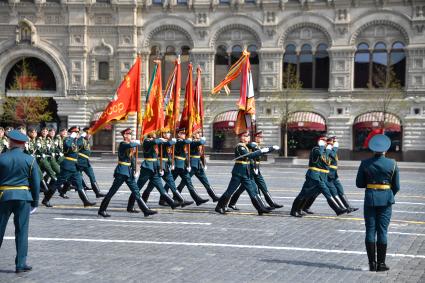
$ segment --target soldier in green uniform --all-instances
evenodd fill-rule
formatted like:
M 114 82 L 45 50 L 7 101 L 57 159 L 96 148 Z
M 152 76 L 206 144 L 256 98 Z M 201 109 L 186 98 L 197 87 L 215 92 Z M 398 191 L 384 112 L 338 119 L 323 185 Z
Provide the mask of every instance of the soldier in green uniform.
M 54 172 L 55 172 L 56 176 L 59 175 L 60 171 L 60 166 L 58 162 L 59 154 L 58 145 L 55 139 L 56 139 L 56 131 L 53 127 L 49 129 L 47 138 L 49 142 L 50 146 L 50 154 L 51 152 L 50 164 Z
M 124 182 L 126 183 L 137 201 L 139 207 L 143 212 L 145 217 L 158 213 L 155 211 L 151 210 L 141 198 L 138 187 L 135 180 L 136 161 L 134 155 L 136 151 L 136 147 L 140 145 L 140 141 L 136 140 L 131 140 L 132 130 L 128 128 L 121 132 L 124 140 L 119 144 L 118 153 L 118 164 L 115 169 L 114 174 L 114 181 L 110 189 L 101 204 L 97 215 L 104 217 L 110 217 L 106 210 L 113 196 L 119 189 Z
M 210 184 L 208 179 L 205 173 L 204 166 L 202 163 L 201 158 L 200 147 L 204 145 L 206 141 L 205 137 L 201 137 L 201 130 L 199 129 L 194 132 L 192 137 L 193 139 L 190 145 L 190 174 L 191 179 L 195 175 L 205 188 L 208 194 L 214 202 L 217 202 L 219 198 Z M 185 185 L 184 181 L 182 180 L 178 187 L 179 192 L 181 192 Z
M 29 139 L 27 143 L 25 144 L 25 148 L 24 153 L 26 153 L 32 156 L 37 159 L 36 160 L 38 165 L 38 161 L 41 156 L 41 154 L 39 150 L 39 146 L 37 144 L 37 131 L 33 128 L 29 128 L 28 131 L 28 135 Z M 41 187 L 40 187 L 42 192 L 45 193 L 49 190 L 49 188 L 43 178 L 43 174 L 40 168 L 40 166 L 37 166 L 39 175 L 39 178 L 41 183 Z
M 175 145 L 174 154 L 174 170 L 171 172 L 175 181 L 180 175 L 181 180 L 184 182 L 188 189 L 191 196 L 195 202 L 197 206 L 202 204 L 208 202 L 208 199 L 204 199 L 200 197 L 193 184 L 191 180 L 190 171 L 190 167 L 187 163 L 187 151 L 188 146 L 193 142 L 191 138 L 186 139 L 186 128 L 181 128 L 177 130 L 177 140 Z M 166 185 L 167 192 L 170 186 Z
M 160 157 L 158 157 L 162 159 L 162 172 L 159 173 L 166 184 L 171 190 L 173 194 L 173 198 L 179 202 L 182 207 L 193 204 L 193 201 L 189 201 L 185 200 L 181 193 L 177 189 L 171 170 L 172 165 L 171 158 L 172 146 L 178 141 L 174 138 L 171 138 L 171 132 L 164 130 L 162 132 L 162 138 L 166 140 L 166 142 L 162 143 L 160 149 Z M 150 181 L 147 187 L 143 192 L 142 199 L 147 202 L 150 194 L 154 187 L 155 186 Z M 159 201 L 159 205 L 163 206 L 167 206 L 165 199 L 161 196 Z
M 304 215 L 302 211 L 309 200 L 321 192 L 325 197 L 330 207 L 334 210 L 337 215 L 340 215 L 347 212 L 347 209 L 340 207 L 332 195 L 328 186 L 327 187 L 327 182 L 329 171 L 330 160 L 329 156 L 332 149 L 332 145 L 326 143 L 327 138 L 323 136 L 319 138 L 318 145 L 312 149 L 309 158 L 309 167 L 306 176 L 306 180 L 304 183 L 300 193 L 295 199 L 293 203 L 290 215 L 296 217 L 301 217 Z
M 262 176 L 260 168 L 261 157 L 260 156 L 250 160 L 251 164 L 250 165 L 251 172 L 250 173 L 253 177 L 256 185 L 258 189 L 262 192 L 267 203 L 271 209 L 280 208 L 284 206 L 279 204 L 275 202 L 270 194 L 263 176 Z M 261 145 L 263 142 L 263 131 L 259 131 L 254 134 L 255 142 L 248 143 L 247 146 L 251 152 L 255 152 L 257 150 L 261 150 Z M 245 189 L 243 186 L 240 186 L 233 195 L 229 203 L 228 207 L 234 210 L 240 210 L 235 206 L 240 196 Z M 279 148 L 277 145 L 273 146 L 273 150 L 279 150 Z
M 7 133 L 10 140 L 10 150 L 0 155 L 0 247 L 1 247 L 9 218 L 12 213 L 14 214 L 15 234 L 15 241 L 17 253 L 15 260 L 16 267 L 15 272 L 17 273 L 30 271 L 32 267 L 27 265 L 26 261 L 28 252 L 28 234 L 30 213 L 35 211 L 38 206 L 40 183 L 39 169 L 35 158 L 22 152 L 26 143 L 29 138 L 16 129 Z
M 392 210 L 392 206 L 395 202 L 394 197 L 400 189 L 399 170 L 396 161 L 385 157 L 385 153 L 391 147 L 391 140 L 385 135 L 379 134 L 372 137 L 368 145 L 369 149 L 374 152 L 374 156 L 368 159 L 362 161 L 358 170 L 356 181 L 356 187 L 365 189 L 364 206 L 364 215 L 366 230 L 365 244 L 369 262 L 370 271 L 385 271 L 389 270 L 385 263 L 387 247 L 387 233 L 391 218 Z
M 5 131 L 3 127 L 0 127 L 0 154 L 6 152 L 8 148 L 8 140 L 6 136 L 5 135 Z
M 161 170 L 159 161 L 158 160 L 158 146 L 160 146 L 168 141 L 162 138 L 157 138 L 156 133 L 152 132 L 144 139 L 143 144 L 143 155 L 144 159 L 141 165 L 139 179 L 138 177 L 137 185 L 140 191 L 148 180 L 158 190 L 161 196 L 167 203 L 173 210 L 181 204 L 174 201 L 168 194 L 165 190 L 162 183 L 160 174 Z M 128 201 L 127 211 L 131 213 L 138 211 L 134 209 L 135 195 L 131 194 Z
M 48 138 L 48 129 L 49 128 L 45 127 L 41 129 L 41 134 L 37 139 L 37 143 L 38 149 L 40 153 L 38 161 L 41 170 L 46 173 L 45 181 L 47 182 L 47 179 L 50 178 L 50 185 L 52 185 L 57 180 L 57 176 L 51 165 L 52 154 L 51 152 L 52 142 L 50 138 Z
M 226 190 L 220 198 L 215 209 L 215 211 L 221 214 L 225 214 L 227 205 L 231 197 L 241 184 L 246 189 L 254 206 L 257 210 L 259 215 L 271 212 L 271 210 L 266 207 L 258 193 L 251 171 L 250 160 L 258 157 L 266 153 L 270 152 L 271 148 L 264 148 L 251 152 L 247 146 L 250 141 L 250 137 L 249 132 L 243 132 L 239 134 L 240 141 L 235 148 L 235 163 L 232 172 L 232 177 Z
M 95 176 L 93 169 L 90 163 L 91 148 L 90 141 L 91 135 L 87 133 L 89 128 L 87 127 L 83 129 L 83 132 L 80 137 L 79 145 L 78 160 L 77 167 L 81 174 L 84 173 L 89 177 L 92 189 L 96 196 L 96 198 L 104 197 L 105 195 L 101 193 L 97 182 Z
M 79 133 L 79 129 L 77 126 L 73 126 L 67 131 L 72 134 L 64 140 L 64 153 L 65 159 L 61 162 L 60 167 L 60 173 L 57 180 L 49 191 L 45 194 L 44 198 L 41 203 L 47 207 L 52 207 L 50 200 L 56 191 L 60 189 L 65 182 L 70 181 L 77 187 L 78 194 L 83 203 L 85 207 L 95 205 L 95 202 L 90 202 L 83 188 L 81 178 L 81 174 L 77 168 L 78 155 L 79 141 L 78 137 Z

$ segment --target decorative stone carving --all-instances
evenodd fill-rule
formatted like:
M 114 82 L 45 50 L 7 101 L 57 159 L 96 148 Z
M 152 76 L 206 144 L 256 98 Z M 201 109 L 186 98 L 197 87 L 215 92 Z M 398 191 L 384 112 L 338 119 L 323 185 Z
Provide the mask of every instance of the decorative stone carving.
M 28 43 L 33 45 L 36 44 L 36 43 L 38 39 L 37 35 L 37 31 L 33 23 L 27 19 L 24 18 L 23 20 L 19 21 L 19 22 L 16 28 L 16 43 L 19 44 Z

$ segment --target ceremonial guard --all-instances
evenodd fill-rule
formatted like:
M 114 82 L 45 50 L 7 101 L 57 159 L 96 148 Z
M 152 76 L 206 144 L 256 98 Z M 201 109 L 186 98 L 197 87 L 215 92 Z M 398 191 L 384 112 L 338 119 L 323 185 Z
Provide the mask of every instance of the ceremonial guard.
M 96 180 L 94 172 L 90 162 L 91 151 L 91 147 L 90 142 L 91 135 L 87 133 L 89 128 L 85 127 L 81 135 L 78 142 L 79 146 L 77 167 L 81 174 L 84 172 L 89 178 L 91 185 L 92 189 L 96 196 L 96 198 L 104 197 L 105 195 L 100 192 L 100 189 Z M 83 181 L 83 175 L 82 178 Z
M 347 212 L 347 209 L 340 207 L 332 195 L 328 186 L 327 185 L 329 170 L 330 160 L 329 156 L 332 149 L 332 145 L 326 143 L 327 137 L 320 137 L 318 141 L 318 145 L 312 149 L 309 158 L 309 167 L 306 176 L 306 180 L 299 195 L 295 199 L 293 203 L 290 215 L 296 217 L 301 217 L 305 214 L 301 213 L 309 199 L 315 196 L 319 193 L 322 193 L 325 197 L 330 207 L 334 210 L 337 215 L 340 215 Z
M 51 150 L 52 146 L 52 142 L 50 138 L 48 138 L 48 128 L 44 127 L 41 131 L 41 135 L 37 139 L 37 144 L 39 152 L 39 158 L 38 160 L 41 170 L 46 173 L 46 177 L 45 179 L 46 183 L 48 180 L 46 179 L 50 178 L 50 185 L 52 185 L 57 179 L 56 172 L 52 169 L 51 162 L 52 155 Z
M 50 164 L 52 168 L 56 175 L 56 176 L 59 175 L 60 171 L 60 166 L 58 162 L 59 154 L 60 150 L 59 152 L 57 141 L 56 143 L 56 131 L 53 127 L 49 129 L 47 138 L 49 142 L 50 146 L 50 154 L 51 152 Z
M 41 152 L 40 154 L 39 147 L 40 147 L 37 141 L 37 131 L 33 128 L 29 128 L 28 131 L 28 136 L 29 138 L 27 143 L 26 141 L 24 153 L 26 153 L 32 156 L 37 159 L 36 160 L 38 165 L 38 161 L 41 157 Z M 40 187 L 42 192 L 46 193 L 49 189 L 49 188 L 43 178 L 43 174 L 40 167 L 41 166 L 37 166 L 41 187 Z
M 176 200 L 180 203 L 182 207 L 193 204 L 193 201 L 189 201 L 185 200 L 181 193 L 177 190 L 171 170 L 172 164 L 171 158 L 172 146 L 176 143 L 176 139 L 171 137 L 171 133 L 168 131 L 162 131 L 162 138 L 166 140 L 166 142 L 162 143 L 160 150 L 160 157 L 162 161 L 162 170 L 161 175 L 166 184 L 172 191 L 174 200 Z M 143 191 L 142 198 L 145 202 L 147 202 L 150 194 L 154 187 L 153 183 L 149 181 L 147 188 Z M 164 206 L 168 205 L 165 199 L 161 196 L 159 201 L 159 205 Z
M 98 215 L 105 217 L 111 217 L 106 211 L 110 201 L 121 185 L 125 182 L 128 186 L 135 198 L 139 207 L 143 212 L 145 217 L 158 213 L 157 212 L 149 209 L 145 202 L 141 199 L 138 186 L 137 185 L 135 179 L 136 161 L 134 155 L 136 151 L 136 147 L 140 145 L 140 141 L 136 140 L 131 140 L 132 130 L 129 127 L 121 132 L 124 140 L 119 144 L 118 153 L 118 164 L 115 169 L 114 174 L 114 180 L 112 186 L 103 200 L 98 211 Z
M 6 152 L 8 148 L 8 140 L 6 136 L 5 135 L 5 131 L 3 127 L 0 127 L 0 154 Z
M 267 203 L 271 209 L 280 208 L 284 206 L 276 203 L 273 199 L 270 194 L 263 176 L 262 176 L 260 168 L 261 156 L 259 156 L 253 159 L 250 159 L 250 169 L 251 169 L 250 173 L 253 177 L 256 185 L 258 189 L 262 192 Z M 263 142 L 263 131 L 259 131 L 254 134 L 255 142 L 248 143 L 247 146 L 251 152 L 255 152 L 257 150 L 261 150 L 261 145 Z M 235 206 L 240 196 L 245 189 L 245 186 L 240 186 L 233 195 L 229 203 L 228 207 L 234 210 L 240 210 Z M 278 150 L 279 148 L 277 145 L 273 146 L 273 150 Z
M 251 153 L 247 145 L 250 141 L 250 136 L 248 131 L 239 134 L 240 141 L 235 148 L 235 163 L 232 172 L 232 177 L 226 190 L 220 198 L 215 209 L 215 211 L 221 214 L 225 214 L 227 205 L 231 197 L 241 184 L 246 189 L 254 206 L 257 210 L 259 215 L 272 211 L 266 207 L 258 193 L 251 171 L 250 160 L 254 159 L 272 150 L 269 148 L 262 148 Z
M 365 189 L 364 206 L 364 215 L 366 231 L 365 243 L 369 262 L 370 271 L 385 271 L 389 270 L 385 263 L 387 247 L 387 234 L 392 212 L 392 206 L 395 202 L 394 197 L 400 189 L 399 174 L 399 170 L 395 161 L 385 157 L 385 153 L 391 147 L 391 140 L 385 135 L 379 134 L 372 137 L 368 145 L 369 149 L 374 152 L 374 156 L 368 159 L 362 161 L 358 170 L 356 181 L 356 187 Z
M 193 133 L 193 139 L 190 145 L 190 177 L 195 175 L 205 188 L 208 194 L 214 202 L 217 202 L 219 199 L 209 182 L 209 181 L 205 173 L 204 166 L 201 159 L 202 157 L 200 148 L 204 145 L 206 141 L 205 137 L 201 137 L 201 129 L 199 129 Z M 184 180 L 182 180 L 178 187 L 179 192 L 181 192 L 185 185 Z
M 157 138 L 156 133 L 152 132 L 147 135 L 143 142 L 143 155 L 144 159 L 141 165 L 139 179 L 138 177 L 137 185 L 140 191 L 146 183 L 149 180 L 159 192 L 162 198 L 166 201 L 169 206 L 173 209 L 181 204 L 177 202 L 174 202 L 172 198 L 168 195 L 164 188 L 161 180 L 160 171 L 163 171 L 160 167 L 160 163 L 158 160 L 158 146 L 168 142 L 166 139 L 161 138 Z M 134 212 L 138 212 L 134 208 L 135 197 L 133 193 L 129 196 L 127 211 L 131 213 Z
M 52 207 L 49 201 L 56 191 L 60 189 L 65 182 L 69 181 L 75 185 L 77 189 L 80 198 L 85 206 L 91 206 L 95 205 L 95 202 L 90 202 L 83 188 L 81 178 L 81 173 L 77 170 L 78 154 L 79 144 L 80 140 L 78 138 L 79 132 L 79 128 L 76 126 L 72 126 L 68 131 L 71 135 L 65 139 L 64 144 L 64 154 L 65 158 L 60 165 L 60 173 L 57 180 L 49 191 L 46 192 L 42 204 L 48 207 Z
M 17 130 L 13 130 L 8 133 L 10 144 L 10 150 L 0 155 L 0 247 L 1 247 L 9 218 L 12 213 L 14 214 L 15 234 L 15 241 L 17 254 L 15 259 L 16 273 L 31 271 L 32 267 L 27 265 L 28 241 L 28 234 L 30 213 L 35 211 L 38 206 L 40 183 L 39 169 L 35 158 L 22 152 L 29 138 Z
M 200 197 L 195 188 L 191 180 L 190 173 L 190 167 L 187 162 L 187 146 L 193 142 L 191 138 L 186 139 L 185 128 L 181 128 L 177 130 L 178 135 L 174 151 L 174 163 L 175 169 L 171 172 L 175 181 L 180 175 L 182 181 L 187 187 L 191 196 L 195 202 L 197 206 L 202 204 L 208 202 L 208 199 L 204 199 Z M 168 192 L 168 185 L 166 185 L 166 189 Z

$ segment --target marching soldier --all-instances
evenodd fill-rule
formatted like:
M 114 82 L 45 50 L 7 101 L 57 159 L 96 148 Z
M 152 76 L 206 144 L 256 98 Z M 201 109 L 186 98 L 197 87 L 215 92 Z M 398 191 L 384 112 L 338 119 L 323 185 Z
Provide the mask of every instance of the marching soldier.
M 14 214 L 15 234 L 15 240 L 17 253 L 15 261 L 16 266 L 15 273 L 27 272 L 33 269 L 26 262 L 28 251 L 28 234 L 30 213 L 34 212 L 38 205 L 40 185 L 40 180 L 39 169 L 35 158 L 24 153 L 23 150 L 29 138 L 16 129 L 7 133 L 10 140 L 10 151 L 0 155 L 0 247 L 1 247 L 9 217 L 12 213 Z
M 284 205 L 277 204 L 272 198 L 260 170 L 260 166 L 261 156 L 259 156 L 250 160 L 251 164 L 250 170 L 251 169 L 250 173 L 253 177 L 256 185 L 262 192 L 267 203 L 271 209 L 280 208 Z M 259 131 L 254 134 L 255 142 L 248 143 L 247 146 L 251 152 L 255 152 L 257 150 L 261 150 L 261 145 L 263 141 L 263 131 Z M 240 210 L 235 206 L 240 196 L 245 189 L 243 186 L 240 186 L 233 195 L 229 203 L 228 207 L 234 210 Z M 277 150 L 280 148 L 277 146 L 273 146 L 273 150 Z
M 162 143 L 160 148 L 162 157 L 162 170 L 161 175 L 162 173 L 162 178 L 171 190 L 173 194 L 174 199 L 180 202 L 182 208 L 193 203 L 194 202 L 185 200 L 181 193 L 177 189 L 171 170 L 172 165 L 171 158 L 171 147 L 175 144 L 177 140 L 175 138 L 171 138 L 171 133 L 168 131 L 162 131 L 162 138 L 166 140 L 166 142 Z M 148 185 L 144 191 L 142 195 L 142 199 L 147 202 L 150 194 L 154 187 L 151 181 Z M 159 205 L 163 206 L 167 205 L 166 201 L 161 196 L 159 201 Z
M 39 146 L 37 140 L 37 131 L 33 128 L 29 128 L 28 131 L 28 136 L 29 138 L 27 143 L 25 144 L 25 148 L 24 153 L 26 153 L 36 158 L 37 164 L 39 165 L 38 162 L 41 156 L 41 154 L 39 150 Z M 40 166 L 37 166 L 39 175 L 39 177 L 41 184 L 41 191 L 45 193 L 49 190 L 49 188 L 43 178 L 43 174 L 41 170 Z
M 140 191 L 148 180 L 158 190 L 161 196 L 173 210 L 181 204 L 173 201 L 173 200 L 164 189 L 161 179 L 160 172 L 161 171 L 160 164 L 158 160 L 158 146 L 162 146 L 162 144 L 167 142 L 167 140 L 162 138 L 157 138 L 156 133 L 152 132 L 144 139 L 143 144 L 143 154 L 144 160 L 141 165 L 139 179 L 138 177 L 137 185 Z M 134 208 L 135 197 L 134 194 L 131 194 L 128 201 L 127 211 L 131 213 L 138 212 Z
M 78 194 L 83 203 L 85 207 L 95 205 L 95 202 L 90 202 L 83 188 L 81 178 L 81 174 L 77 169 L 79 141 L 78 137 L 79 133 L 79 129 L 77 126 L 73 126 L 67 131 L 72 134 L 64 140 L 64 154 L 65 158 L 60 165 L 60 173 L 57 180 L 54 184 L 52 188 L 46 193 L 44 198 L 41 203 L 47 207 L 52 207 L 49 201 L 56 191 L 60 189 L 65 182 L 70 181 L 77 187 Z
M 136 140 L 131 140 L 132 130 L 129 127 L 121 132 L 124 140 L 119 144 L 118 153 L 118 164 L 115 169 L 114 174 L 114 181 L 110 189 L 102 202 L 98 211 L 98 215 L 105 217 L 111 217 L 106 211 L 110 201 L 121 185 L 125 182 L 134 196 L 140 209 L 143 211 L 145 217 L 156 214 L 157 212 L 150 209 L 142 199 L 141 199 L 138 187 L 135 180 L 136 161 L 134 156 L 136 147 L 140 145 L 140 141 Z
M 258 157 L 270 151 L 270 148 L 264 148 L 251 152 L 247 146 L 250 141 L 250 136 L 248 131 L 239 134 L 240 141 L 235 148 L 235 163 L 232 172 L 232 177 L 226 190 L 220 198 L 215 209 L 215 211 L 221 214 L 225 214 L 227 205 L 231 197 L 241 184 L 246 189 L 254 206 L 257 210 L 259 215 L 271 212 L 271 210 L 266 207 L 257 191 L 250 167 L 250 160 Z
M 96 196 L 96 198 L 104 197 L 106 195 L 101 193 L 97 182 L 95 176 L 93 169 L 90 163 L 91 148 L 90 141 L 91 135 L 87 133 L 88 129 L 87 127 L 83 129 L 83 132 L 80 137 L 79 145 L 78 160 L 77 167 L 81 174 L 81 176 L 83 172 L 89 177 L 92 189 Z
M 5 135 L 5 131 L 3 127 L 0 127 L 0 154 L 6 152 L 8 148 L 8 140 L 6 136 Z
M 46 177 L 45 179 L 47 183 L 47 178 L 50 178 L 50 185 L 52 185 L 57 179 L 56 173 L 53 169 L 51 165 L 52 154 L 51 151 L 52 146 L 52 142 L 50 138 L 48 138 L 48 129 L 49 128 L 45 127 L 41 129 L 41 136 L 37 138 L 37 144 L 40 155 L 38 162 L 42 171 L 46 173 Z
M 204 145 L 206 141 L 205 137 L 201 137 L 201 132 L 199 128 L 198 130 L 193 133 L 193 139 L 190 145 L 190 174 L 191 179 L 195 175 L 205 188 L 208 194 L 214 202 L 218 202 L 219 198 L 210 184 L 207 177 L 205 173 L 204 166 L 202 163 L 201 158 L 200 147 Z M 185 185 L 184 181 L 182 180 L 178 187 L 177 187 L 180 193 Z
M 193 142 L 191 138 L 186 139 L 185 128 L 181 128 L 177 130 L 177 135 L 178 135 L 174 151 L 174 163 L 175 167 L 172 174 L 175 181 L 180 175 L 182 181 L 187 187 L 191 196 L 195 202 L 197 206 L 202 204 L 208 202 L 208 199 L 204 199 L 200 197 L 193 184 L 191 180 L 190 171 L 190 167 L 188 170 L 187 158 L 187 146 Z M 166 189 L 168 192 L 168 185 L 166 185 Z
M 332 195 L 328 186 L 327 185 L 327 180 L 328 178 L 330 161 L 329 156 L 332 149 L 332 144 L 326 144 L 326 137 L 320 137 L 318 141 L 318 145 L 312 149 L 309 158 L 309 167 L 306 176 L 306 180 L 304 183 L 300 193 L 295 199 L 293 203 L 290 215 L 296 217 L 301 217 L 304 215 L 302 212 L 308 200 L 320 193 L 324 195 L 330 207 L 334 210 L 337 215 L 340 215 L 347 212 L 347 209 L 340 207 Z
M 56 131 L 53 127 L 49 129 L 47 138 L 49 142 L 50 146 L 50 154 L 51 152 L 50 164 L 52 168 L 56 175 L 56 176 L 59 175 L 60 171 L 60 166 L 58 162 L 59 154 L 58 145 L 56 142 Z
M 379 134 L 372 137 L 368 145 L 369 149 L 374 152 L 374 156 L 368 159 L 362 161 L 358 170 L 356 181 L 357 188 L 365 188 L 364 207 L 364 215 L 366 230 L 365 244 L 369 262 L 370 271 L 386 271 L 390 268 L 385 264 L 387 245 L 387 233 L 390 222 L 392 210 L 392 206 L 395 202 L 394 197 L 400 189 L 399 170 L 395 161 L 385 157 L 385 153 L 391 147 L 391 140 L 385 135 Z

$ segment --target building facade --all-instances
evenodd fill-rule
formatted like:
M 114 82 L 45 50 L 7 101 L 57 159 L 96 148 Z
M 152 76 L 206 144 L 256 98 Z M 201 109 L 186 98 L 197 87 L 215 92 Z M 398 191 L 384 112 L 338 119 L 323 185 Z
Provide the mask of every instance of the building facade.
M 57 115 L 65 124 L 85 126 L 96 120 L 139 53 L 142 59 L 142 91 L 146 91 L 153 59 L 162 59 L 164 81 L 170 73 L 176 56 L 180 54 L 183 74 L 189 62 L 202 67 L 205 111 L 205 133 L 211 147 L 223 131 L 228 138 L 238 95 L 238 81 L 231 84 L 231 95 L 209 96 L 209 91 L 223 78 L 231 64 L 239 57 L 243 49 L 250 51 L 256 93 L 257 127 L 264 130 L 266 144 L 282 144 L 283 138 L 282 122 L 284 118 L 281 110 L 285 89 L 285 71 L 291 65 L 303 86 L 297 99 L 309 102 L 308 109 L 297 109 L 290 119 L 290 139 L 297 139 L 300 149 L 304 138 L 314 139 L 316 135 L 324 131 L 339 137 L 342 157 L 355 158 L 366 135 L 378 125 L 383 117 L 394 143 L 393 152 L 399 159 L 425 161 L 425 1 L 383 0 L 109 0 L 0 0 L 0 103 L 8 96 L 43 96 L 53 98 L 57 105 Z M 33 73 L 46 81 L 38 90 L 18 90 L 10 88 L 14 67 L 24 58 L 31 63 Z M 383 85 L 391 78 L 396 79 L 400 94 L 390 102 L 391 107 L 382 109 L 382 102 L 376 100 L 376 94 L 389 95 L 379 85 L 379 77 L 374 76 L 379 67 L 383 71 Z M 127 122 L 106 129 L 95 138 L 95 143 L 110 149 L 119 140 L 120 129 L 136 123 L 131 117 Z

